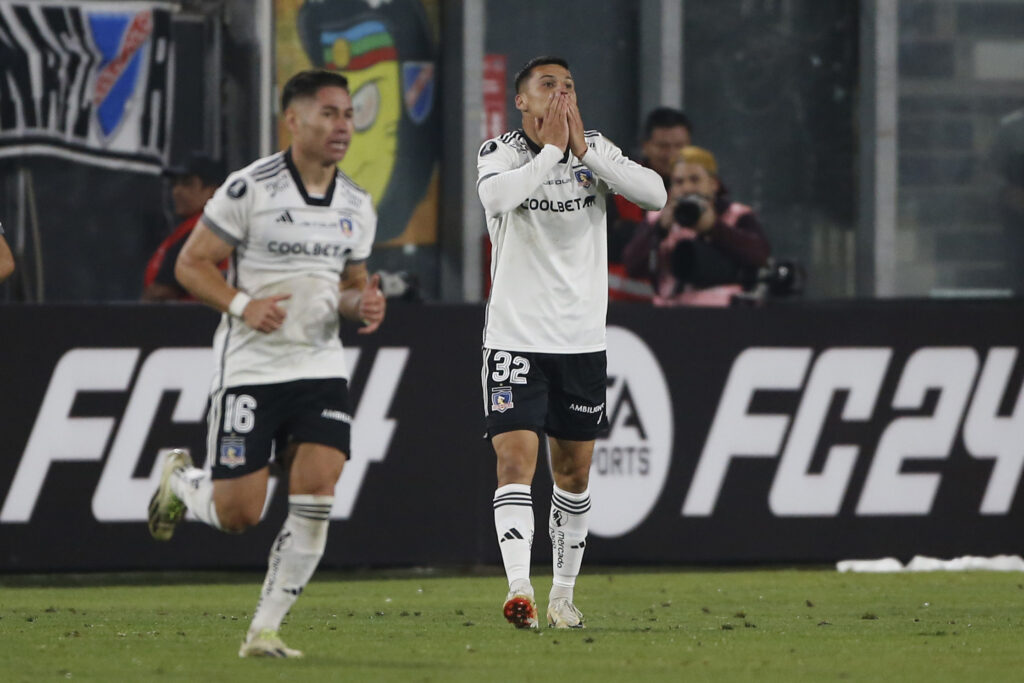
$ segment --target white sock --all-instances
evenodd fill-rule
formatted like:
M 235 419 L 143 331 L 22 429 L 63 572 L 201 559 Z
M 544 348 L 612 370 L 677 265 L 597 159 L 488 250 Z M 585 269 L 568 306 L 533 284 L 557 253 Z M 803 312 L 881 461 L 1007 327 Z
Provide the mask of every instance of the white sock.
M 517 584 L 529 584 L 531 553 L 534 530 L 534 516 L 532 507 L 531 486 L 523 484 L 509 484 L 496 489 L 494 496 L 494 516 L 496 532 L 509 585 Z
M 325 550 L 330 514 L 334 496 L 300 495 L 289 495 L 289 514 L 271 549 L 265 581 L 249 630 L 250 635 L 265 629 L 278 630 L 283 619 L 312 576 Z
M 588 489 L 580 493 L 572 493 L 559 489 L 556 484 L 553 489 L 549 522 L 549 534 L 552 542 L 553 560 L 553 583 L 549 599 L 566 598 L 572 602 L 575 582 L 581 568 L 586 542 L 588 527 L 588 518 L 591 502 Z
M 189 511 L 199 520 L 219 530 L 223 530 L 220 524 L 213 498 L 213 483 L 211 475 L 208 471 L 193 467 L 176 471 L 171 478 L 171 488 L 173 493 L 184 502 Z

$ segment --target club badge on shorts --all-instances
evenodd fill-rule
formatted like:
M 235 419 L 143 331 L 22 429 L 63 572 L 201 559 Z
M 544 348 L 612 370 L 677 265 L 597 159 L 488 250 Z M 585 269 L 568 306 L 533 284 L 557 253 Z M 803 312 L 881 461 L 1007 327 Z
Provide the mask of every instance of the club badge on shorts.
M 514 407 L 511 387 L 496 387 L 491 390 L 491 411 L 502 413 Z
M 230 437 L 222 439 L 220 447 L 219 460 L 220 465 L 232 469 L 245 465 L 245 442 L 243 438 Z

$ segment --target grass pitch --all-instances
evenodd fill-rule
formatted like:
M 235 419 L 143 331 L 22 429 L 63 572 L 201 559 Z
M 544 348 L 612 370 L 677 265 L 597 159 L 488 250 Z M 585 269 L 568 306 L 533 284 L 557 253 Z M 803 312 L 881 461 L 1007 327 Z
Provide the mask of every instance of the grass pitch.
M 320 573 L 307 588 L 281 631 L 286 643 L 307 652 L 302 660 L 240 660 L 236 655 L 263 577 L 256 574 L 146 574 L 0 578 L 0 679 L 10 682 L 59 680 L 110 681 L 474 681 L 790 681 L 794 680 L 951 681 L 1020 680 L 1024 673 L 1024 577 L 1018 574 L 978 572 L 895 575 L 848 575 L 829 570 L 634 571 L 591 568 L 578 582 L 577 601 L 587 618 L 587 630 L 519 632 L 503 621 L 500 611 L 506 587 L 502 576 L 457 576 L 426 573 Z M 542 620 L 549 582 L 539 570 L 536 582 Z

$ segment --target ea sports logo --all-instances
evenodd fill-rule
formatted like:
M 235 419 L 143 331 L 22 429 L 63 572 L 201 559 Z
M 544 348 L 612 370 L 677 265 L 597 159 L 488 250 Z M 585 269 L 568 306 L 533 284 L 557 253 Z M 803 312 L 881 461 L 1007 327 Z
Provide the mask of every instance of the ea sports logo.
M 624 535 L 641 524 L 656 504 L 666 480 L 672 451 L 673 429 L 671 399 L 661 367 L 643 340 L 631 331 L 620 327 L 610 327 L 607 334 L 609 387 L 606 402 L 611 430 L 608 438 L 597 440 L 590 475 L 590 491 L 594 504 L 590 513 L 589 531 L 597 536 L 612 537 Z

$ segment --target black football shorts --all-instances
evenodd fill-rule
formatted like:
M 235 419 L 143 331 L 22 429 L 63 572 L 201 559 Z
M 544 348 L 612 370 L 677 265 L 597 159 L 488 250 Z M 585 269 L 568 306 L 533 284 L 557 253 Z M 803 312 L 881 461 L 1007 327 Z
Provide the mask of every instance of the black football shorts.
M 280 458 L 291 443 L 316 443 L 335 448 L 350 457 L 351 417 L 347 380 L 339 378 L 307 379 L 271 384 L 237 386 L 221 389 L 212 396 L 208 419 L 208 457 L 212 459 L 212 475 L 214 479 L 234 478 L 267 467 L 273 457 Z
M 605 351 L 576 354 L 533 353 L 484 348 L 483 352 L 482 383 L 487 438 L 513 430 L 529 430 L 566 440 L 590 441 L 607 434 L 609 429 L 606 407 L 607 359 Z

